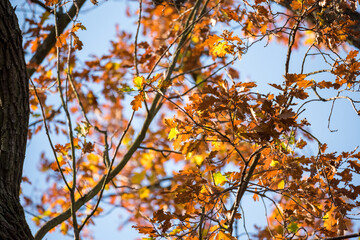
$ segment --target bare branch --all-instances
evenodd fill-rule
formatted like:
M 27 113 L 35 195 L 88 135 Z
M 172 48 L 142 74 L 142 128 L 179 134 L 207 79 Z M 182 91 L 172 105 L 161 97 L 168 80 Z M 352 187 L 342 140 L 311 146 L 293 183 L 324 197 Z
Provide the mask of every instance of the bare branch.
M 358 233 L 346 235 L 336 237 L 326 238 L 321 239 L 323 240 L 339 240 L 351 238 L 355 238 L 360 236 L 360 232 Z

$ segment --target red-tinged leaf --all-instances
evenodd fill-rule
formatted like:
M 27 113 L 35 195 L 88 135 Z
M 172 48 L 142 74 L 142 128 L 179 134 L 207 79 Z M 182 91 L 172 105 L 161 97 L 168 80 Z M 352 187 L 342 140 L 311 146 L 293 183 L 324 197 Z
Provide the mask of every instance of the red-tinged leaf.
M 293 111 L 289 110 L 285 110 L 277 117 L 280 117 L 278 118 L 282 120 L 285 119 L 292 118 L 296 115 Z
M 286 80 L 286 85 L 289 86 L 300 81 L 303 81 L 305 79 L 306 75 L 304 74 L 287 74 L 284 76 Z
M 132 108 L 134 111 L 138 111 L 138 109 L 142 107 L 142 104 L 143 98 L 141 94 L 140 94 L 136 96 L 135 96 L 133 101 L 131 102 Z
M 253 200 L 256 202 L 257 201 L 259 201 L 259 195 L 255 193 L 253 196 Z
M 322 144 L 320 147 L 321 154 L 322 153 L 324 153 L 327 148 L 327 144 Z
M 151 227 L 143 226 L 131 226 L 136 229 L 139 233 L 149 235 L 151 237 L 156 237 L 158 236 L 156 231 Z
M 236 21 L 240 20 L 239 19 L 239 15 L 236 11 L 229 9 L 222 9 L 221 11 L 230 19 Z
M 96 146 L 92 143 L 90 142 L 86 142 L 85 140 L 84 145 L 82 149 L 83 153 L 90 153 L 94 151 L 94 146 Z
M 360 51 L 355 50 L 351 50 L 353 51 L 350 51 L 346 58 L 346 60 L 350 60 L 356 58 L 359 52 Z
M 50 6 L 57 4 L 59 1 L 60 0 L 45 0 L 45 5 Z
M 290 94 L 295 97 L 302 100 L 307 99 L 309 97 L 308 93 L 301 89 L 294 89 Z
M 57 37 L 56 43 L 55 46 L 61 48 L 66 44 L 67 36 L 68 38 L 69 34 L 67 31 L 66 33 L 64 33 Z
M 360 173 L 360 160 L 356 161 L 351 160 L 347 161 L 349 162 L 351 168 L 352 168 L 358 173 Z
M 165 125 L 171 128 L 175 128 L 177 125 L 177 123 L 173 120 L 175 119 L 165 118 L 164 121 Z
M 80 41 L 79 37 L 74 34 L 71 35 L 73 35 L 74 47 L 74 48 L 78 50 L 82 50 L 83 44 L 81 40 Z
M 269 85 L 279 90 L 283 91 L 283 89 L 280 85 L 274 84 L 269 83 Z
M 316 85 L 321 89 L 325 88 L 329 88 L 333 87 L 333 83 L 329 81 L 320 81 L 322 82 L 318 82 Z
M 301 2 L 297 0 L 293 0 L 290 5 L 292 10 L 294 11 L 298 10 L 302 8 L 302 4 Z
M 109 203 L 111 204 L 115 204 L 117 197 L 116 195 L 112 195 L 111 197 L 110 195 Z
M 59 171 L 57 162 L 55 162 L 57 161 L 53 162 L 50 166 L 51 169 L 55 171 Z M 61 157 L 59 157 L 58 160 L 60 167 L 61 167 L 66 164 L 66 160 Z
M 299 88 L 303 88 L 304 89 L 310 87 L 314 85 L 314 81 L 312 80 L 300 80 L 302 81 L 298 81 L 297 84 Z
M 296 143 L 296 147 L 300 149 L 303 149 L 307 144 L 307 142 L 302 139 L 300 139 L 300 141 Z
M 169 220 L 173 218 L 171 215 L 163 211 L 165 210 L 161 209 L 159 210 L 155 212 L 154 211 L 153 218 L 153 219 L 157 221 L 157 222 L 161 222 L 167 220 Z
M 210 47 L 211 47 L 216 44 L 220 41 L 223 40 L 222 38 L 216 35 L 211 35 L 213 36 L 209 36 L 207 40 L 204 43 L 204 45 L 206 45 Z
M 250 88 L 248 89 L 253 88 L 257 86 L 257 84 L 253 82 L 244 82 L 246 83 L 242 83 L 241 85 L 246 88 Z
M 24 176 L 23 178 L 22 176 L 22 182 L 26 182 L 30 184 L 31 185 L 32 184 L 30 180 L 29 181 L 28 177 Z

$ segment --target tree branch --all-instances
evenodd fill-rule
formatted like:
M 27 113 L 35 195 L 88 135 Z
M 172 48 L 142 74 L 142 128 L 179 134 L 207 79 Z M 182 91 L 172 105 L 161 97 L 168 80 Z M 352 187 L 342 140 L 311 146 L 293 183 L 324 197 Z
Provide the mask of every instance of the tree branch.
M 40 65 L 44 59 L 48 54 L 50 51 L 54 46 L 56 42 L 56 37 L 55 26 L 54 26 L 49 34 L 42 44 L 37 48 L 37 50 L 29 62 L 30 66 L 28 69 L 28 76 L 31 77 L 32 75 L 36 70 L 36 66 Z M 87 0 L 77 0 L 76 6 L 74 3 L 72 6 L 68 12 L 69 13 L 62 14 L 59 18 L 57 22 L 58 26 L 57 25 L 57 30 L 59 35 L 62 33 L 73 18 L 86 1 Z
M 360 237 L 360 232 L 358 233 L 352 234 L 340 236 L 327 238 L 323 238 L 322 240 L 340 240 L 350 238 Z

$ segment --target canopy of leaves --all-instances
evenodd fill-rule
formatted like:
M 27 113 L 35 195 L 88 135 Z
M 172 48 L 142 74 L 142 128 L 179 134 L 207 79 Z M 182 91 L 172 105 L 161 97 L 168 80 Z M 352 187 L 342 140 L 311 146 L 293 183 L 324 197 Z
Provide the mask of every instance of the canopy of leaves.
M 262 200 L 269 212 L 261 218 L 266 218 L 267 226 L 259 226 L 252 239 L 317 239 L 344 235 L 355 230 L 353 225 L 360 206 L 359 192 L 360 154 L 357 150 L 338 153 L 327 150 L 327 145 L 310 132 L 310 122 L 301 115 L 310 102 L 333 102 L 343 100 L 352 107 L 356 115 L 360 115 L 359 101 L 352 97 L 359 94 L 360 61 L 357 50 L 345 42 L 358 38 L 356 14 L 358 5 L 357 1 L 303 0 L 252 1 L 212 0 L 164 1 L 155 5 L 146 0 L 140 0 L 122 13 L 133 21 L 133 29 L 116 28 L 116 35 L 107 54 L 88 57 L 86 61 L 77 56 L 83 45 L 78 33 L 87 29 L 78 19 L 83 10 L 80 2 L 54 0 L 42 2 L 34 0 L 27 4 L 43 6 L 34 19 L 26 19 L 24 33 L 27 40 L 24 47 L 29 54 L 37 54 L 46 42 L 52 31 L 56 31 L 56 41 L 48 50 L 45 62 L 30 61 L 28 68 L 35 70 L 31 77 L 30 98 L 32 121 L 29 130 L 29 139 L 40 132 L 46 132 L 51 149 L 41 155 L 41 170 L 48 176 L 49 186 L 38 200 L 24 195 L 25 204 L 38 210 L 33 221 L 41 228 L 34 237 L 41 240 L 47 232 L 58 228 L 63 234 L 74 233 L 75 238 L 88 236 L 85 230 L 103 210 L 103 201 L 128 211 L 134 228 L 151 239 L 236 239 L 241 233 L 236 230 L 245 217 L 241 210 L 241 200 L 245 194 L 250 194 L 254 201 Z M 257 86 L 262 79 L 242 80 L 237 64 L 259 41 L 280 42 L 287 51 L 283 58 L 283 74 L 269 84 L 265 93 Z M 324 62 L 326 67 L 307 72 L 306 68 L 314 57 Z M 293 52 L 302 46 L 308 49 L 302 59 L 295 61 Z M 68 27 L 61 31 L 63 15 L 72 19 Z M 298 71 L 290 72 L 290 65 L 296 65 Z M 318 149 L 312 154 L 306 148 Z M 315 74 L 323 74 L 320 81 Z

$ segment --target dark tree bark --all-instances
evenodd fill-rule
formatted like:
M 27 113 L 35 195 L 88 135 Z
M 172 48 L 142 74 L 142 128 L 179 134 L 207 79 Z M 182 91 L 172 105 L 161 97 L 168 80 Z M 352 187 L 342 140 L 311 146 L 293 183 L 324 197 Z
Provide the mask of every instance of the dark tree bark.
M 14 10 L 8 0 L 1 0 L 0 3 L 0 239 L 7 240 L 34 239 L 26 222 L 24 212 L 19 200 L 20 186 L 26 147 L 28 125 L 29 113 L 29 97 L 28 80 L 22 45 L 22 36 Z

